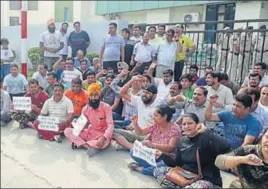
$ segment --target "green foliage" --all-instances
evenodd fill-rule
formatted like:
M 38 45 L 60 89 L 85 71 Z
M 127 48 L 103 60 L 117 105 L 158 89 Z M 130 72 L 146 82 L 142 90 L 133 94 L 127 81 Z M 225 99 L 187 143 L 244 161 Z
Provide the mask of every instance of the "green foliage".
M 39 63 L 40 63 L 41 59 L 40 52 L 40 48 L 38 47 L 33 47 L 29 49 L 28 52 L 28 57 L 32 64 L 33 68 L 33 70 L 36 70 Z
M 99 54 L 94 52 L 89 52 L 91 53 L 87 53 L 86 56 L 92 63 L 93 58 L 98 57 L 99 57 Z

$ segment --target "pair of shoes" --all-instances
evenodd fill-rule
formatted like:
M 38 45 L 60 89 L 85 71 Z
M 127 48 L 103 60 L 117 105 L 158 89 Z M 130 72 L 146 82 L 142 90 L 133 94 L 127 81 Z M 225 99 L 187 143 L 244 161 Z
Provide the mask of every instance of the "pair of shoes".
M 37 133 L 38 140 L 39 138 L 40 140 L 44 138 L 43 137 L 41 134 Z
M 114 147 L 117 151 L 120 150 L 126 150 L 128 149 L 124 147 L 117 142 L 118 141 L 112 140 L 111 143 L 112 147 Z
M 56 135 L 55 134 L 54 139 L 57 143 L 61 143 L 62 142 L 62 138 L 61 135 Z
M 72 149 L 77 149 L 79 147 L 74 143 L 72 143 Z
M 95 155 L 101 151 L 100 149 L 93 148 L 89 148 L 87 151 L 87 155 L 90 157 L 94 156 Z

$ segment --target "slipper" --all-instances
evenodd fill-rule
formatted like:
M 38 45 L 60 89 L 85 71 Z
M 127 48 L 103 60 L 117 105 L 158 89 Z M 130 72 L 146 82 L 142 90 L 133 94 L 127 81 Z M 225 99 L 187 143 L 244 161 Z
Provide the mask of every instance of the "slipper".
M 131 171 L 134 171 L 141 172 L 141 171 L 137 169 L 142 167 L 142 166 L 135 162 L 133 162 L 129 164 L 128 167 Z

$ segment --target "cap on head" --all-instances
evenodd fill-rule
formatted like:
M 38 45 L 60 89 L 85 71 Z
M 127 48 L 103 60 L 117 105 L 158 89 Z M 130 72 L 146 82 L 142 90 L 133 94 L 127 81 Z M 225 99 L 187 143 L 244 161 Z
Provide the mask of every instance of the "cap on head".
M 147 84 L 149 85 L 145 85 L 147 86 L 143 89 L 146 90 L 154 94 L 157 94 L 158 90 L 156 86 L 153 84 Z
M 55 24 L 55 20 L 51 18 L 51 20 L 50 18 L 47 22 L 47 25 Z
M 117 65 L 117 67 L 121 67 L 123 69 L 127 69 L 128 70 L 129 69 L 129 65 L 127 63 L 123 62 L 118 62 Z
M 88 92 L 89 96 L 94 93 L 98 93 L 100 96 L 101 92 L 101 88 L 98 83 L 93 83 L 91 84 L 90 84 L 88 88 Z

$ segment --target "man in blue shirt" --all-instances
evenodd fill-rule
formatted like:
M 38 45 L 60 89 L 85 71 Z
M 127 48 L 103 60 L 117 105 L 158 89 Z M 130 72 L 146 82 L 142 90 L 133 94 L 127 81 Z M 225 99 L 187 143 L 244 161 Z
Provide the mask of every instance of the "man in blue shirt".
M 205 119 L 208 121 L 220 121 L 224 123 L 224 134 L 226 138 L 229 142 L 232 150 L 244 145 L 253 144 L 258 137 L 261 131 L 261 123 L 254 116 L 250 114 L 250 109 L 252 105 L 252 98 L 248 95 L 243 93 L 236 96 L 233 104 L 232 111 L 225 110 L 215 114 L 212 113 L 213 104 L 215 104 L 217 100 L 217 95 L 211 95 L 209 98 L 209 103 L 205 111 Z
M 76 54 L 76 58 L 75 56 L 73 60 L 74 62 L 74 67 L 76 68 L 80 68 L 81 64 L 82 59 L 83 60 L 86 60 L 87 64 L 87 67 L 90 67 L 91 65 L 91 63 L 87 57 L 85 57 L 85 55 L 83 51 L 82 50 L 78 50 Z

